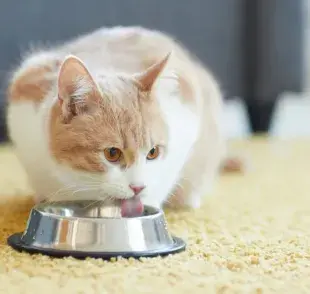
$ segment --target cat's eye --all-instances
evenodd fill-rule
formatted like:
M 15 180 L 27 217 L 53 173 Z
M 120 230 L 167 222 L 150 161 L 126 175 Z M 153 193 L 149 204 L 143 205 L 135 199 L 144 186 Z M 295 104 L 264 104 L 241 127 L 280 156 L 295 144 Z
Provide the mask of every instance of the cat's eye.
M 157 158 L 159 156 L 160 152 L 159 148 L 160 147 L 156 146 L 152 148 L 149 152 L 147 156 L 148 161 L 149 160 L 153 160 Z
M 104 150 L 104 154 L 106 159 L 110 162 L 115 162 L 119 161 L 120 158 L 122 154 L 122 151 L 120 149 L 112 147 L 113 148 L 108 148 Z

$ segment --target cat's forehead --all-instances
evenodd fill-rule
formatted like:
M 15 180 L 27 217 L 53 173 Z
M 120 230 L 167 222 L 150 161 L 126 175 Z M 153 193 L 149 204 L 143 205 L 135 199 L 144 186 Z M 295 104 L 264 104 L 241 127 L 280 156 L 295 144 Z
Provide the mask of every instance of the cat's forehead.
M 134 149 L 145 148 L 149 148 L 154 144 L 164 143 L 167 135 L 164 121 L 158 103 L 146 99 L 147 94 L 140 91 L 137 85 L 132 79 L 121 76 L 114 75 L 110 76 L 103 75 L 98 77 L 97 82 L 101 95 L 100 111 L 98 129 L 99 127 L 104 138 L 110 138 L 108 144 L 116 144 L 120 147 Z
M 103 101 L 104 102 L 110 103 L 111 106 L 119 107 L 120 111 L 124 106 L 130 106 L 137 103 L 140 96 L 143 95 L 139 90 L 137 86 L 133 81 L 133 80 L 127 77 L 120 75 L 98 75 L 97 78 L 97 84 L 101 93 Z
M 129 131 L 133 129 L 140 129 L 142 126 L 142 118 L 143 114 L 141 111 L 140 102 L 139 96 L 141 95 L 136 87 L 125 79 L 118 77 L 108 78 L 99 79 L 98 86 L 99 86 L 101 95 L 100 100 L 100 111 L 102 123 L 108 125 L 113 129 Z
M 155 144 L 165 144 L 167 136 L 166 126 L 162 116 L 156 104 L 149 104 L 149 105 L 142 103 L 137 100 L 125 103 L 117 103 L 109 102 L 102 106 L 100 110 L 100 118 L 98 124 L 98 128 L 100 128 L 101 132 L 98 139 L 102 136 L 102 140 L 103 144 L 107 144 L 113 146 L 115 145 L 123 149 L 127 149 L 136 150 L 141 148 L 146 149 L 150 148 Z M 109 142 L 107 142 L 106 138 L 110 138 Z

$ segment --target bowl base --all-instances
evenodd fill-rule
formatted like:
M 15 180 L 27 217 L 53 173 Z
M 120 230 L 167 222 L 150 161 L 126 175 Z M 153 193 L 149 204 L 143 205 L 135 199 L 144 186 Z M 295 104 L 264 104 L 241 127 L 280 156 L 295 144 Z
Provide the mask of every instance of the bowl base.
M 96 252 L 61 250 L 55 249 L 43 248 L 32 246 L 26 245 L 21 242 L 22 233 L 16 233 L 8 237 L 7 242 L 9 246 L 16 250 L 21 252 L 23 251 L 32 254 L 40 254 L 47 255 L 53 257 L 59 258 L 68 257 L 73 257 L 79 259 L 94 258 L 98 258 L 106 260 L 113 258 L 121 257 L 126 258 L 131 258 L 152 257 L 165 256 L 181 252 L 186 249 L 186 245 L 184 241 L 180 238 L 172 236 L 174 242 L 172 246 L 164 249 L 150 251 L 134 252 Z

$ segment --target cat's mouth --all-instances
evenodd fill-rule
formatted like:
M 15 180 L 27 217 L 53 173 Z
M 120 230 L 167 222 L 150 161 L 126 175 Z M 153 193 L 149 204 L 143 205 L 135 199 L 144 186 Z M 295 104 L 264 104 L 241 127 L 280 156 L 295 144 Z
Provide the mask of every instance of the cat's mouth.
M 144 210 L 144 206 L 139 195 L 136 195 L 131 198 L 127 199 L 122 199 L 121 202 L 121 216 L 124 217 L 137 217 L 142 215 Z

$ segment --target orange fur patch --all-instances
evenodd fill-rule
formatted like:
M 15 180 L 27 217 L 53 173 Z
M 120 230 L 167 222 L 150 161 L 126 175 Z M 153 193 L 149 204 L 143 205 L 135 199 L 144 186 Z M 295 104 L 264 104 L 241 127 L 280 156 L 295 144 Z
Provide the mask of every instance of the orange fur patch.
M 47 92 L 49 91 L 52 84 L 52 79 L 47 78 L 47 75 L 50 75 L 54 73 L 53 67 L 61 65 L 57 60 L 54 64 L 37 67 L 33 67 L 28 69 L 9 85 L 8 90 L 8 99 L 11 101 L 16 102 L 28 100 L 33 101 L 37 103 L 41 102 L 44 98 Z

